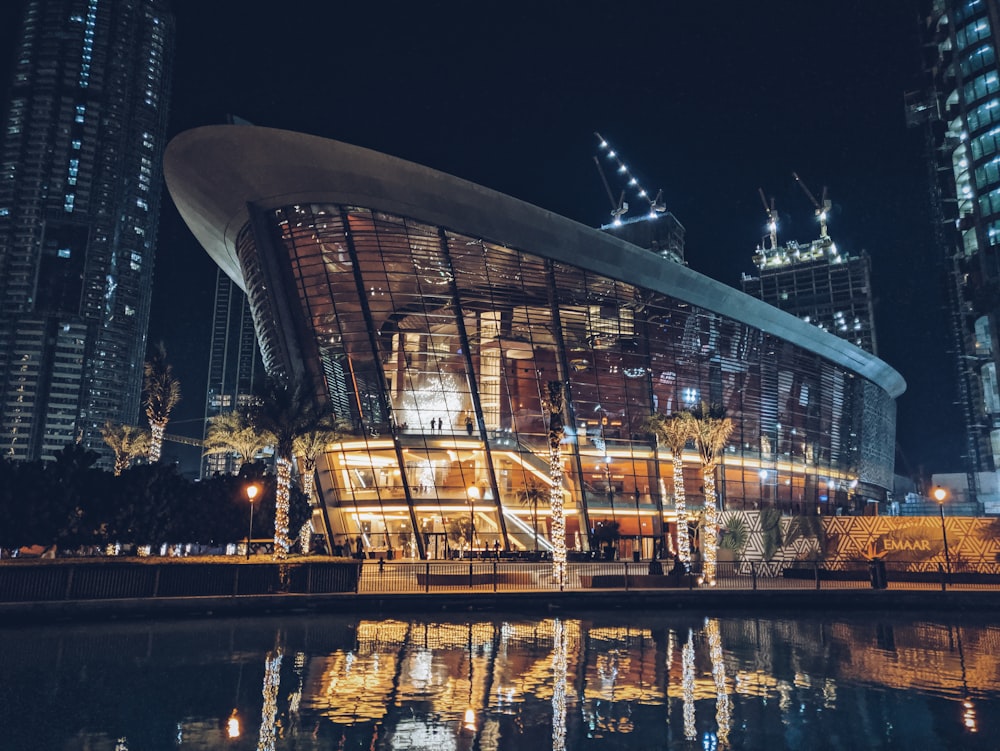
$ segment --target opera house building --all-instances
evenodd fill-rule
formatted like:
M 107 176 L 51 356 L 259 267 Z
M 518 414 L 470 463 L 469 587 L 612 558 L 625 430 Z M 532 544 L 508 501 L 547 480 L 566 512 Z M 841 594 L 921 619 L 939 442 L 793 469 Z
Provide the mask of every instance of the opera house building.
M 165 161 L 168 188 L 184 220 L 214 261 L 248 293 L 267 373 L 303 382 L 352 425 L 352 434 L 328 446 L 317 467 L 323 524 L 335 543 L 362 539 L 365 549 L 390 551 L 397 557 L 447 557 L 462 549 L 511 555 L 550 551 L 549 384 L 559 384 L 564 398 L 561 454 L 567 547 L 584 552 L 594 548 L 593 531 L 615 521 L 627 550 L 648 558 L 662 539 L 669 548 L 676 526 L 670 452 L 642 427 L 653 411 L 666 415 L 704 403 L 723 406 L 735 425 L 718 479 L 723 509 L 780 508 L 784 513 L 861 514 L 884 502 L 893 477 L 896 399 L 906 388 L 901 376 L 881 360 L 809 324 L 647 249 L 475 184 L 397 158 L 314 136 L 250 126 L 210 126 L 185 132 L 170 142 Z M 684 456 L 688 508 L 697 510 L 703 501 L 699 456 L 691 446 Z

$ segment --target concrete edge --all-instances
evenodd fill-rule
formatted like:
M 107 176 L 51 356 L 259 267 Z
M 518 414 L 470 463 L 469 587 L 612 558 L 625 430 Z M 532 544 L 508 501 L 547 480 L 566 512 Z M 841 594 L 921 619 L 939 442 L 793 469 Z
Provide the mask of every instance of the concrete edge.
M 855 611 L 919 611 L 942 612 L 1000 610 L 1000 590 L 925 590 L 895 589 L 726 591 L 728 590 L 615 591 L 517 592 L 486 593 L 462 591 L 428 594 L 283 594 L 231 597 L 190 597 L 132 600 L 88 600 L 22 603 L 0 603 L 0 628 L 48 623 L 243 615 L 343 614 L 499 612 L 571 614 L 592 611 L 678 610 L 759 612 L 770 613 L 785 610 L 825 611 L 839 613 Z

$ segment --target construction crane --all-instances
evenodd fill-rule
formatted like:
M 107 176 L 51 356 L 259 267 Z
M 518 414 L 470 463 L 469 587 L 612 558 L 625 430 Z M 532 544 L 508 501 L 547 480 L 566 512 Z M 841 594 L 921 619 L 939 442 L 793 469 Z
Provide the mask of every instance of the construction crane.
M 769 205 L 765 195 L 763 189 L 759 188 L 759 194 L 766 214 L 768 218 L 768 226 L 770 241 L 770 250 L 777 250 L 777 236 L 778 218 L 775 209 L 775 199 L 772 197 Z
M 793 176 L 814 206 L 816 215 L 820 223 L 820 239 L 828 238 L 828 227 L 827 225 L 828 213 L 832 207 L 831 201 L 827 199 L 827 189 L 825 185 L 823 188 L 821 201 L 817 201 L 809 189 L 797 174 L 793 172 Z
M 622 190 L 619 198 L 616 202 L 598 157 L 594 155 L 594 160 L 612 205 L 612 215 L 614 223 L 620 223 L 622 216 L 630 209 L 625 197 L 627 187 L 634 189 L 638 197 L 649 203 L 649 218 L 654 218 L 666 212 L 666 207 L 662 200 L 663 190 L 659 190 L 654 198 L 650 199 L 648 193 L 639 183 L 619 155 L 601 135 L 595 131 L 595 135 L 598 139 L 599 147 L 606 152 L 606 157 L 615 161 L 618 173 L 622 174 L 626 182 L 626 188 Z
M 613 223 L 617 225 L 621 223 L 621 216 L 628 212 L 629 206 L 625 199 L 625 190 L 623 189 L 617 202 L 615 200 L 609 184 L 596 154 L 593 159 L 612 206 L 611 213 Z

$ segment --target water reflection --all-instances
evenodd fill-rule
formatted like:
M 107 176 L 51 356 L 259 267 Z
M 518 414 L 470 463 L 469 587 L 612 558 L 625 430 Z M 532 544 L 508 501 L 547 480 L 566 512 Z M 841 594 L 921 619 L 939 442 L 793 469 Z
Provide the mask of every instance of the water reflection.
M 833 619 L 681 616 L 668 615 L 571 618 L 365 619 L 343 617 L 96 625 L 2 630 L 0 642 L 0 748 L 106 751 L 133 749 L 211 749 L 275 751 L 286 749 L 431 749 L 438 751 L 537 749 L 942 748 L 994 748 L 1000 702 L 1000 628 L 986 622 L 883 616 Z

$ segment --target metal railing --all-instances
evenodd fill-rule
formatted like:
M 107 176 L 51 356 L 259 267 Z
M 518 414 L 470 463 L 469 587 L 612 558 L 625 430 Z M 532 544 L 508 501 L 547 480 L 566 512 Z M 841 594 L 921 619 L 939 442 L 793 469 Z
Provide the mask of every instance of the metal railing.
M 356 591 L 360 566 L 355 562 L 252 563 L 103 561 L 81 562 L 25 563 L 5 563 L 0 566 L 0 602 L 30 602 L 111 599 L 134 599 L 184 597 L 251 596 L 270 594 L 319 594 Z
M 985 573 L 948 574 L 944 571 L 911 571 L 908 565 L 861 561 L 828 569 L 820 562 L 761 562 L 747 561 L 718 563 L 714 584 L 707 584 L 700 566 L 686 571 L 651 573 L 650 561 L 595 561 L 567 564 L 566 590 L 595 590 L 694 589 L 709 586 L 718 590 L 884 589 L 889 588 L 930 589 L 963 588 L 1000 588 L 1000 575 Z M 483 592 L 556 591 L 561 588 L 553 577 L 552 564 L 547 562 L 526 562 L 494 559 L 485 561 L 363 561 L 358 588 L 359 593 L 428 593 L 458 590 Z
M 465 591 L 482 593 L 560 591 L 551 563 L 496 558 L 452 561 L 336 560 L 323 562 L 251 563 L 134 559 L 33 562 L 7 562 L 0 565 L 0 603 L 111 599 L 234 597 L 274 594 L 329 594 L 334 593 L 405 594 Z M 714 583 L 706 583 L 702 569 L 662 571 L 660 561 L 588 561 L 568 563 L 564 591 L 692 590 L 709 587 L 724 591 L 854 589 L 1000 589 L 1000 574 L 943 570 L 912 571 L 909 565 L 863 561 L 828 569 L 820 562 L 719 562 Z

